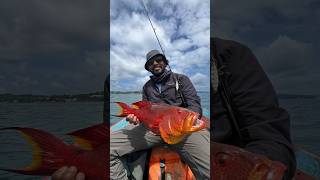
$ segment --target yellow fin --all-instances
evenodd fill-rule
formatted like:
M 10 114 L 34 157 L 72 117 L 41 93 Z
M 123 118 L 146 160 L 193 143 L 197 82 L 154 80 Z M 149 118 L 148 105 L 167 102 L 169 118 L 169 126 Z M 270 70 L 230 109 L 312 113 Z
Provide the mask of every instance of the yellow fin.
M 140 109 L 140 107 L 136 105 L 132 104 L 131 108 L 132 107 L 134 109 Z
M 80 138 L 76 136 L 72 136 L 74 137 L 74 146 L 79 147 L 84 150 L 93 150 L 92 143 L 91 145 L 90 141 L 86 140 L 87 139 Z
M 32 160 L 31 164 L 23 169 L 23 170 L 27 171 L 31 171 L 37 169 L 41 166 L 42 161 L 41 154 L 41 150 L 39 146 L 32 138 L 32 137 L 24 133 L 23 131 L 17 130 L 23 137 L 24 138 L 31 144 L 32 148 Z
M 183 140 L 183 138 L 187 135 L 185 134 L 179 135 L 170 133 L 165 130 L 160 126 L 159 129 L 160 131 L 160 135 L 165 142 L 169 144 L 176 144 Z M 178 134 L 180 134 L 179 132 Z

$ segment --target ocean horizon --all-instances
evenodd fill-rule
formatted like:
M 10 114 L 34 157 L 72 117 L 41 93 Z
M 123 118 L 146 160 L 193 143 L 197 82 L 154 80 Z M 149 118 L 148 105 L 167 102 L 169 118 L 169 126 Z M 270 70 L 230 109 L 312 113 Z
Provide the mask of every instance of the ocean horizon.
M 45 130 L 53 134 L 67 142 L 71 142 L 71 138 L 64 135 L 66 133 L 103 122 L 103 101 L 97 102 L 57 102 L 53 103 L 49 102 L 19 103 L 0 103 L 0 128 L 12 126 L 31 127 Z M 319 142 L 320 136 L 318 132 L 320 127 L 320 120 L 319 122 L 320 112 L 316 109 L 320 109 L 320 99 L 312 97 L 285 96 L 279 99 L 280 106 L 287 110 L 290 115 L 291 121 L 291 132 L 293 143 L 296 145 L 314 153 L 320 155 L 320 146 Z M 22 168 L 31 162 L 31 147 L 26 142 L 18 133 L 11 131 L 0 131 L 0 167 Z M 116 101 L 121 101 L 126 103 L 130 103 L 141 100 L 141 94 L 137 93 L 117 94 L 111 93 L 110 98 L 111 102 Z M 32 180 L 41 178 L 38 176 L 31 176 L 21 175 L 0 171 L 0 179 L 10 179 L 23 180 L 27 179 Z M 204 113 L 209 116 L 210 114 L 210 97 L 208 92 L 206 93 L 198 92 L 201 98 L 201 102 L 204 109 Z M 115 104 L 111 103 L 110 106 L 111 113 L 117 113 L 119 109 Z M 116 122 L 122 118 L 110 117 L 110 122 Z

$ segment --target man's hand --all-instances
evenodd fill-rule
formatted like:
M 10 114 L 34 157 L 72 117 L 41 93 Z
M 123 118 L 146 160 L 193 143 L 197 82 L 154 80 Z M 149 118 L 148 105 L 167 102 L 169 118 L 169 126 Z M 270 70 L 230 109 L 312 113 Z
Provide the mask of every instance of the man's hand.
M 140 122 L 138 118 L 134 115 L 133 114 L 129 114 L 126 118 L 126 120 L 130 123 L 135 125 L 139 123 Z
M 81 172 L 78 172 L 77 168 L 73 166 L 69 167 L 65 166 L 59 169 L 52 174 L 52 180 L 85 180 L 85 174 Z

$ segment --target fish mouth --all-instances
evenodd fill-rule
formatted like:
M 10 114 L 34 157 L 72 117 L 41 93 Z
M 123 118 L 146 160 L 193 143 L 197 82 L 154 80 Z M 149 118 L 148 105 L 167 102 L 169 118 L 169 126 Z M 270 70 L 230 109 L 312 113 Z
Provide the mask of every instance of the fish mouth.
M 202 128 L 205 124 L 206 123 L 202 120 L 198 118 L 201 116 L 197 113 L 193 114 L 195 113 L 192 113 L 191 115 L 190 113 L 187 119 L 191 121 L 189 121 L 192 127 L 190 128 L 194 129 L 197 129 Z
M 199 117 L 200 116 L 195 116 L 194 120 L 192 121 L 194 121 L 193 124 L 194 127 L 198 127 L 203 125 L 205 123 L 197 117 Z
M 210 126 L 209 121 L 209 119 L 204 116 L 203 115 L 200 119 L 200 114 L 198 113 L 190 113 L 185 120 L 186 120 L 185 129 L 187 129 L 188 132 L 195 132 Z

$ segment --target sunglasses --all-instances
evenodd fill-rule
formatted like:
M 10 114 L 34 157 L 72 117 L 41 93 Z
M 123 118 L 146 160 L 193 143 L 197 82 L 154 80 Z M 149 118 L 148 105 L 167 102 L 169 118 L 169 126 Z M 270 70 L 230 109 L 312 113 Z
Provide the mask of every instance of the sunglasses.
M 164 62 L 165 61 L 163 57 L 161 56 L 157 56 L 155 57 L 151 58 L 153 59 L 148 60 L 147 65 L 147 66 L 149 69 L 153 66 L 154 62 L 160 63 L 161 61 Z

